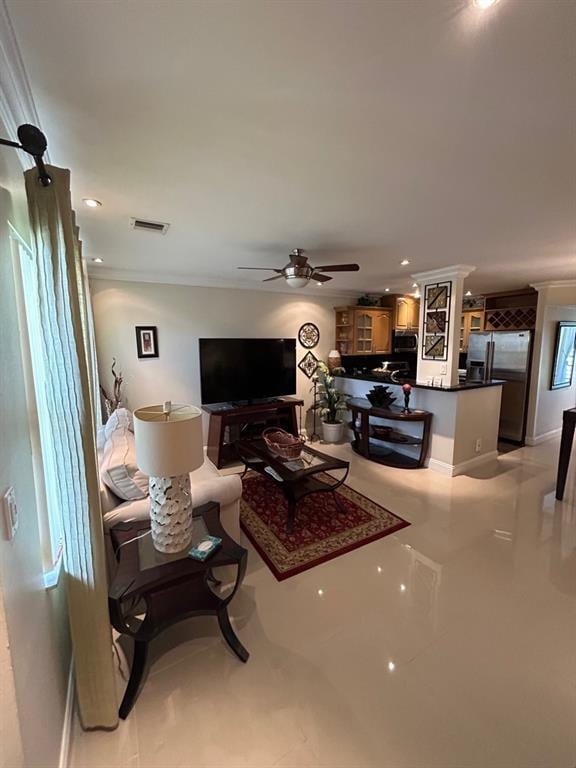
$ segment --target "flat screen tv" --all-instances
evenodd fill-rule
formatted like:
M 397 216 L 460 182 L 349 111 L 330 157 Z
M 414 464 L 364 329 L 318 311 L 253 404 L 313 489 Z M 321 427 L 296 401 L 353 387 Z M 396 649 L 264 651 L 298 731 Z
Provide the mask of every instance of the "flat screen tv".
M 296 390 L 296 339 L 199 339 L 201 383 L 201 396 L 203 404 L 226 402 L 238 402 L 259 400 L 294 394 Z

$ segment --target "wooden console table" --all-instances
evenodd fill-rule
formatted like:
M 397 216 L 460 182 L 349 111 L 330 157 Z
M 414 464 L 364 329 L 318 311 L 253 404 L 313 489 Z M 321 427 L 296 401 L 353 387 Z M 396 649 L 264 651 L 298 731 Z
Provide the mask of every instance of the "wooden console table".
M 576 427 L 576 408 L 568 409 L 563 412 L 563 423 L 558 468 L 556 491 L 556 500 L 563 500 L 567 475 L 569 466 L 573 440 Z
M 351 445 L 355 451 L 366 458 L 382 464 L 405 469 L 417 469 L 423 466 L 428 452 L 432 414 L 428 411 L 412 409 L 407 414 L 400 408 L 383 408 L 373 407 L 367 399 L 353 398 L 348 401 L 348 407 L 352 413 L 352 420 L 349 426 L 354 432 L 355 438 Z M 397 429 L 398 423 L 421 423 L 420 434 L 415 435 Z M 412 456 L 398 451 L 395 446 L 410 446 L 418 449 L 416 455 Z M 371 417 L 395 422 L 394 426 L 371 423 Z
M 290 397 L 286 397 L 267 402 L 244 405 L 236 405 L 225 403 L 201 406 L 203 410 L 210 415 L 207 451 L 208 458 L 219 468 L 238 459 L 233 443 L 240 439 L 245 438 L 250 426 L 259 423 L 263 426 L 254 437 L 259 437 L 263 429 L 268 426 L 279 426 L 298 436 L 298 422 L 296 412 L 296 408 L 303 405 L 303 400 Z M 228 440 L 226 440 L 226 428 L 229 428 Z

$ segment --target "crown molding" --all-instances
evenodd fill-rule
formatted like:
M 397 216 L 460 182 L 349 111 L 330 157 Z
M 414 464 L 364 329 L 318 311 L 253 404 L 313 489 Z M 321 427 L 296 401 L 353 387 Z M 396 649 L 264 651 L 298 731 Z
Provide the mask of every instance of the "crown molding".
M 549 288 L 565 288 L 576 287 L 576 279 L 568 279 L 566 280 L 556 280 L 544 281 L 536 283 L 530 284 L 530 287 L 534 288 L 535 290 L 540 291 Z
M 180 286 L 215 288 L 220 289 L 250 290 L 276 294 L 285 294 L 296 296 L 312 298 L 331 297 L 348 297 L 356 299 L 362 295 L 362 291 L 340 290 L 332 289 L 326 290 L 325 286 L 308 286 L 302 289 L 297 289 L 277 287 L 273 289 L 258 283 L 241 283 L 208 277 L 196 277 L 175 273 L 132 270 L 126 270 L 88 265 L 88 275 L 90 280 L 102 280 L 156 284 Z
M 458 278 L 466 279 L 472 272 L 476 270 L 476 266 L 457 264 L 436 269 L 412 274 L 411 276 L 416 282 L 423 283 Z
M 14 29 L 5 0 L 0 0 L 0 119 L 9 135 L 5 137 L 16 142 L 18 125 L 29 123 L 41 129 L 40 121 Z M 27 169 L 33 165 L 33 161 L 27 153 L 18 150 L 16 154 L 23 169 Z M 47 151 L 44 156 L 46 163 L 51 162 Z

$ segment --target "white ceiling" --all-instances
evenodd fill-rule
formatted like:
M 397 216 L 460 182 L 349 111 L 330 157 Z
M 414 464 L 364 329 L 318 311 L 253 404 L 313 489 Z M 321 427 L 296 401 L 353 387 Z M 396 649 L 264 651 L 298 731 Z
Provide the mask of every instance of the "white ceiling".
M 236 265 L 282 266 L 293 246 L 307 247 L 312 263 L 358 261 L 362 270 L 356 275 L 336 275 L 329 288 L 372 291 L 410 289 L 410 273 L 459 262 L 478 266 L 467 285 L 474 290 L 498 290 L 538 281 L 576 277 L 576 4 L 570 0 L 502 0 L 483 13 L 466 0 L 342 0 L 194 2 L 131 2 L 7 0 L 53 162 L 73 169 L 73 201 L 78 211 L 87 256 L 105 258 L 101 270 L 200 284 L 257 286 L 263 275 L 236 271 Z M 131 215 L 171 222 L 167 236 L 135 232 L 128 227 Z M 91 195 L 103 201 L 103 208 L 88 211 L 80 200 Z M 410 267 L 399 267 L 401 258 L 411 259 Z

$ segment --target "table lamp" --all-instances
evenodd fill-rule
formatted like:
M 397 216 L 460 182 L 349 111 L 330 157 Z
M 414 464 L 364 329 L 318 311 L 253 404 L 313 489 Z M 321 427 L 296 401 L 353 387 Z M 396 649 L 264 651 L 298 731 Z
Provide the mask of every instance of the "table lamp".
M 177 553 L 189 547 L 192 537 L 192 504 L 189 473 L 200 467 L 204 461 L 201 412 L 196 406 L 166 402 L 162 405 L 147 406 L 134 411 L 134 427 L 136 447 L 136 464 L 149 478 L 151 533 L 154 546 L 158 551 L 166 553 Z

